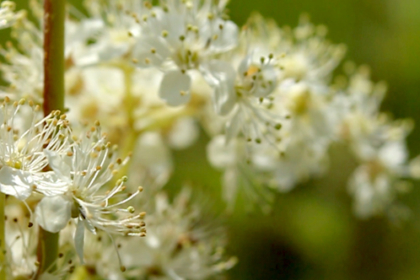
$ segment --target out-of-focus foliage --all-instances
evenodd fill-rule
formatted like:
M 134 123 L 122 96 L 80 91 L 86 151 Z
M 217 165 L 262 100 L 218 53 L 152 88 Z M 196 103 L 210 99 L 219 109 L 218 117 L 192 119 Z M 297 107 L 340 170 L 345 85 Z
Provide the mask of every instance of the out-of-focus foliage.
M 239 256 L 239 264 L 230 272 L 229 279 L 391 279 L 420 279 L 420 270 L 418 263 L 420 252 L 420 185 L 416 183 L 406 202 L 412 211 L 409 221 L 394 225 L 385 219 L 357 220 L 351 212 L 351 204 L 346 191 L 346 179 L 355 166 L 349 156 L 335 153 L 333 148 L 331 170 L 326 179 L 312 181 L 290 193 L 278 195 L 272 213 L 266 216 L 259 213 L 248 214 L 237 211 L 226 219 L 230 227 L 230 254 Z M 308 12 L 313 22 L 325 24 L 329 29 L 329 38 L 336 43 L 345 43 L 348 47 L 348 57 L 358 64 L 366 63 L 371 67 L 374 80 L 385 80 L 390 87 L 382 109 L 400 118 L 411 118 L 420 125 L 420 57 L 419 53 L 420 37 L 420 1 L 410 0 L 299 0 L 259 0 L 232 0 L 229 6 L 231 19 L 242 25 L 253 11 L 257 11 L 268 17 L 274 18 L 280 26 L 287 25 L 295 26 L 301 13 Z M 176 153 L 176 169 L 170 185 L 179 186 L 185 183 L 182 178 L 189 177 L 194 185 L 201 186 L 210 199 L 222 204 L 219 191 L 220 174 L 215 171 L 209 172 L 203 140 L 193 147 Z M 420 129 L 416 128 L 408 139 L 412 155 L 420 153 Z M 27 0 L 16 0 L 18 8 L 26 8 Z M 7 40 L 7 32 L 1 31 L 0 41 Z M 79 7 L 79 0 L 72 0 L 72 4 Z

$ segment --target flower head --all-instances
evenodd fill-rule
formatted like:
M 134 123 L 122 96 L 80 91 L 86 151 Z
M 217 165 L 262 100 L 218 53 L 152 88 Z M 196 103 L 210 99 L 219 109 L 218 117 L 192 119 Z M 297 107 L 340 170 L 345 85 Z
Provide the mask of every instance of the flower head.
M 266 139 L 273 144 L 273 139 L 281 127 L 281 122 L 284 118 L 280 112 L 273 107 L 274 95 L 276 89 L 278 72 L 273 61 L 273 54 L 268 54 L 264 56 L 259 56 L 254 53 L 249 53 L 239 63 L 236 71 L 230 63 L 223 61 L 212 61 L 206 65 L 206 73 L 205 77 L 208 82 L 214 89 L 213 101 L 216 112 L 220 115 L 227 115 L 226 133 L 229 140 L 239 135 L 244 137 L 250 141 L 255 141 L 260 142 Z
M 9 27 L 14 24 L 14 23 L 19 15 L 14 12 L 15 8 L 16 7 L 14 2 L 10 1 L 3 1 L 0 6 L 0 29 L 6 28 Z
M 187 70 L 199 70 L 203 62 L 215 55 L 228 51 L 236 46 L 238 29 L 233 22 L 222 19 L 224 4 L 215 5 L 212 0 L 202 0 L 186 1 L 171 0 L 163 2 L 162 8 L 148 6 L 150 11 L 137 20 L 141 26 L 141 34 L 133 51 L 133 61 L 141 67 L 159 67 L 165 74 L 160 85 L 159 95 L 170 105 L 175 106 L 185 104 L 190 98 L 191 77 L 187 74 Z
M 1 92 L 7 94 L 13 94 L 21 98 L 27 98 L 33 100 L 38 104 L 42 104 L 43 80 L 43 52 L 42 47 L 43 43 L 43 33 L 39 26 L 30 20 L 26 14 L 18 18 L 12 28 L 11 36 L 17 41 L 17 44 L 8 43 L 5 48 L 0 48 L 0 53 L 4 58 L 7 63 L 2 63 L 0 66 L 4 80 L 8 83 L 8 87 L 4 89 L 2 88 Z M 39 14 L 39 3 L 36 1 L 30 1 L 33 13 L 38 18 L 41 26 L 41 17 Z
M 206 279 L 232 267 L 235 263 L 235 258 L 226 259 L 223 254 L 224 238 L 223 230 L 219 227 L 203 222 L 206 218 L 198 207 L 190 204 L 190 191 L 185 190 L 170 203 L 164 192 L 156 195 L 153 213 L 146 218 L 148 225 L 148 236 L 140 240 L 122 242 L 121 250 L 123 263 L 127 268 L 127 275 L 142 275 L 160 279 Z
M 38 191 L 46 195 L 37 206 L 35 212 L 37 221 L 46 231 L 57 232 L 63 229 L 71 218 L 77 218 L 78 222 L 75 237 L 76 249 L 82 260 L 83 256 L 84 230 L 86 228 L 94 234 L 98 229 L 113 234 L 118 234 L 130 236 L 145 236 L 143 219 L 145 215 L 144 211 L 139 214 L 133 206 L 123 206 L 143 190 L 140 186 L 134 193 L 124 193 L 125 188 L 126 176 L 116 181 L 114 186 L 108 190 L 104 190 L 104 186 L 109 185 L 111 180 L 117 172 L 119 166 L 125 163 L 117 157 L 116 151 L 106 139 L 106 135 L 102 135 L 98 121 L 93 127 L 79 139 L 74 138 L 74 143 L 64 152 L 46 152 L 49 164 L 55 175 L 54 180 L 44 185 L 42 189 L 38 188 Z
M 33 189 L 41 188 L 45 180 L 49 180 L 51 173 L 44 170 L 48 164 L 48 160 L 45 151 L 51 151 L 60 152 L 67 149 L 69 132 L 68 122 L 65 115 L 60 115 L 60 111 L 54 111 L 45 118 L 39 119 L 39 106 L 35 106 L 31 101 L 28 105 L 24 99 L 17 102 L 11 102 L 7 96 L 0 109 L 0 121 L 1 125 L 0 134 L 0 190 L 4 193 L 15 196 L 22 200 L 26 199 L 31 193 Z
M 4 205 L 6 214 L 5 225 L 5 258 L 4 262 L 0 263 L 0 269 L 4 269 L 6 272 L 7 279 L 33 279 L 38 267 L 37 257 L 35 253 L 38 241 L 37 239 L 38 227 L 34 226 L 29 216 L 28 209 L 16 201 L 13 197 L 9 197 Z M 40 279 L 45 280 L 54 280 L 65 279 L 65 276 L 71 273 L 74 267 L 69 259 L 60 254 L 59 259 L 55 262 L 56 266 L 56 271 L 45 272 L 40 275 Z
M 357 215 L 363 218 L 365 218 L 384 213 L 392 216 L 394 209 L 398 208 L 398 203 L 396 203 L 396 199 L 399 194 L 405 193 L 408 189 L 409 184 L 407 179 L 418 177 L 418 173 L 413 172 L 412 168 L 414 163 L 418 167 L 418 162 L 408 163 L 408 154 L 405 142 L 405 134 L 400 131 L 395 134 L 396 130 L 405 130 L 403 126 L 393 128 L 388 133 L 388 138 L 381 143 L 377 143 L 369 148 L 360 160 L 361 164 L 354 172 L 349 181 L 349 191 L 354 196 L 355 202 L 354 208 Z

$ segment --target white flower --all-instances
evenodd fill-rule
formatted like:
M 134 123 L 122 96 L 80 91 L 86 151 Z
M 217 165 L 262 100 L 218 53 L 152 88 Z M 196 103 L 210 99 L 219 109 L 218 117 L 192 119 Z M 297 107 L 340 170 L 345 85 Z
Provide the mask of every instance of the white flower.
M 17 41 L 16 47 L 9 43 L 6 49 L 0 48 L 0 53 L 5 59 L 8 62 L 0 65 L 4 78 L 9 84 L 8 88 L 0 90 L 3 94 L 12 93 L 22 97 L 30 98 L 39 104 L 42 104 L 43 80 L 43 61 L 44 57 L 43 44 L 43 34 L 42 30 L 43 22 L 43 10 L 40 1 L 30 1 L 31 11 L 38 24 L 34 24 L 27 16 L 20 16 L 13 27 L 11 36 Z M 116 30 L 116 27 L 107 26 L 107 23 L 101 18 L 85 19 L 78 21 L 66 20 L 65 47 L 66 70 L 77 68 L 73 73 L 66 73 L 66 75 L 71 75 L 75 72 L 80 72 L 82 67 L 107 61 L 124 54 L 128 47 L 124 47 L 125 52 L 114 46 L 113 42 L 107 39 L 110 33 L 122 34 L 120 30 Z M 79 79 L 73 80 L 67 76 L 66 87 L 73 90 L 81 85 Z M 131 19 L 134 24 L 134 19 L 130 16 L 124 13 L 126 17 Z M 124 30 L 123 34 L 128 37 L 128 31 Z
M 214 60 L 204 66 L 206 74 L 205 77 L 207 81 L 214 89 L 213 101 L 216 112 L 221 115 L 227 115 L 226 133 L 228 140 L 239 135 L 244 137 L 250 141 L 253 140 L 259 142 L 266 140 L 274 145 L 277 132 L 281 127 L 281 122 L 284 118 L 281 111 L 273 107 L 274 94 L 277 84 L 278 71 L 276 71 L 273 61 L 274 56 L 270 53 L 265 56 L 258 56 L 253 53 L 247 55 L 240 62 L 236 71 L 228 62 Z
M 361 67 L 350 75 L 347 87 L 344 91 L 343 95 L 348 105 L 342 114 L 343 120 L 341 130 L 341 137 L 350 142 L 352 149 L 358 156 L 362 156 L 371 150 L 373 142 L 385 139 L 390 127 L 390 123 L 387 117 L 380 112 L 380 106 L 387 89 L 385 83 L 375 83 L 371 81 L 369 70 L 365 67 Z M 354 65 L 346 64 L 347 68 L 353 69 Z
M 386 86 L 383 82 L 375 83 L 370 79 L 370 71 L 365 65 L 357 69 L 353 63 L 347 63 L 344 68 L 348 75 L 348 79 L 343 79 L 341 87 L 344 88 L 340 94 L 341 103 L 347 103 L 342 108 L 341 116 L 342 121 L 338 135 L 348 143 L 359 165 L 350 177 L 348 184 L 348 190 L 354 198 L 354 210 L 359 217 L 368 218 L 377 215 L 386 214 L 390 216 L 395 215 L 396 208 L 401 208 L 397 200 L 398 196 L 408 191 L 409 187 L 409 180 L 419 178 L 419 163 L 418 159 L 410 161 L 406 144 L 406 138 L 413 126 L 412 121 L 408 120 L 393 120 L 388 116 L 380 112 L 380 107 L 386 91 Z
M 335 139 L 335 135 L 342 120 L 341 116 L 335 107 L 334 97 L 330 92 L 326 92 L 310 85 L 304 82 L 295 83 L 291 81 L 290 83 L 284 83 L 279 89 L 279 93 L 276 106 L 283 109 L 289 117 L 288 120 L 283 122 L 282 137 L 291 143 L 297 141 L 306 141 L 309 149 L 311 145 L 316 146 L 322 145 L 326 147 Z
M 1 29 L 9 27 L 14 24 L 14 23 L 19 15 L 14 13 L 15 7 L 16 7 L 14 2 L 10 1 L 3 1 L 0 6 L 0 29 Z
M 191 78 L 186 71 L 194 69 L 199 69 L 201 64 L 212 56 L 230 50 L 236 46 L 238 29 L 233 22 L 221 19 L 224 7 L 222 1 L 218 6 L 209 0 L 201 1 L 176 1 L 172 0 L 166 2 L 164 8 L 150 7 L 149 13 L 138 18 L 141 28 L 141 33 L 133 52 L 134 61 L 141 67 L 159 67 L 165 74 L 160 85 L 159 96 L 172 106 L 179 106 L 189 101 L 190 97 Z
M 29 222 L 21 205 L 17 204 L 11 199 L 6 199 L 6 205 L 2 205 L 5 209 L 5 213 L 7 213 L 8 219 L 4 221 L 6 249 L 5 254 L 5 261 L 0 264 L 0 268 L 6 270 L 7 279 L 14 279 L 19 276 L 30 276 L 36 269 L 35 262 L 37 257 L 31 253 L 36 250 L 36 243 L 35 227 L 31 226 L 31 227 L 28 226 Z
M 130 176 L 130 182 L 140 183 L 148 186 L 145 191 L 145 195 L 142 195 L 146 200 L 155 192 L 164 186 L 168 181 L 173 170 L 173 164 L 169 148 L 166 146 L 160 134 L 156 132 L 147 132 L 138 137 L 136 144 L 133 151 L 133 155 L 131 156 L 129 173 L 133 175 Z
M 351 145 L 360 165 L 354 172 L 349 181 L 349 191 L 354 196 L 355 202 L 355 211 L 358 216 L 366 218 L 376 215 L 384 214 L 390 214 L 397 204 L 396 199 L 399 194 L 407 192 L 409 183 L 408 179 L 418 178 L 417 167 L 419 163 L 415 160 L 411 162 L 408 161 L 408 153 L 405 140 L 411 128 L 410 122 L 396 121 L 393 123 L 382 122 L 373 124 L 380 125 L 368 130 L 362 129 L 363 134 L 356 134 L 357 138 L 352 139 Z M 371 120 L 365 118 L 365 123 L 369 123 Z
M 205 68 L 207 75 L 205 75 L 209 84 L 215 88 L 214 103 L 216 111 L 221 115 L 225 115 L 231 111 L 234 105 L 241 97 L 250 98 L 262 98 L 266 97 L 273 92 L 277 84 L 277 75 L 279 74 L 275 69 L 275 65 L 272 63 L 273 55 L 268 53 L 266 56 L 258 56 L 252 53 L 245 56 L 240 62 L 236 70 L 228 62 L 215 60 L 210 62 Z
M 99 123 L 77 141 L 64 153 L 46 152 L 50 166 L 55 174 L 56 178 L 43 188 L 38 190 L 46 195 L 37 206 L 35 212 L 37 222 L 45 229 L 52 232 L 57 232 L 65 227 L 70 218 L 77 218 L 78 222 L 75 237 L 76 250 L 81 259 L 83 259 L 83 240 L 85 228 L 94 233 L 99 229 L 112 234 L 120 234 L 130 236 L 144 236 L 144 223 L 142 219 L 146 213 L 136 214 L 135 208 L 130 206 L 123 208 L 124 204 L 129 201 L 142 191 L 141 187 L 131 194 L 124 194 L 126 177 L 118 180 L 112 188 L 105 192 L 104 186 L 108 184 L 113 177 L 122 161 L 116 157 L 116 153 L 107 141 L 105 136 L 101 134 Z
M 185 190 L 170 204 L 164 193 L 160 193 L 155 197 L 154 209 L 149 211 L 154 213 L 146 218 L 148 226 L 148 236 L 143 239 L 134 241 L 130 240 L 122 240 L 122 246 L 120 250 L 123 264 L 127 267 L 127 275 L 138 277 L 141 275 L 156 279 L 207 279 L 228 269 L 236 263 L 234 258 L 227 259 L 223 254 L 224 240 L 224 231 L 215 225 L 203 222 L 205 218 L 197 204 L 191 205 L 190 193 Z
M 43 119 L 39 120 L 39 107 L 32 104 L 26 106 L 24 100 L 12 103 L 7 97 L 0 109 L 0 132 L 1 136 L 0 141 L 0 190 L 4 193 L 15 196 L 22 201 L 31 195 L 33 189 L 42 188 L 46 180 L 50 180 L 51 172 L 44 172 L 44 168 L 48 165 L 48 159 L 43 151 L 54 151 L 59 152 L 66 149 L 68 144 L 68 122 L 65 118 L 65 115 L 60 116 L 60 111 L 55 111 Z M 24 116 L 24 109 L 29 109 L 29 114 Z M 26 125 L 21 120 L 29 121 Z
M 249 19 L 242 35 L 243 44 L 247 47 L 252 44 L 252 48 L 268 51 L 280 55 L 278 58 L 278 65 L 282 70 L 279 76 L 281 81 L 292 80 L 296 82 L 302 81 L 313 86 L 319 85 L 324 86 L 329 83 L 334 70 L 339 64 L 343 58 L 345 53 L 345 46 L 332 44 L 326 37 L 328 31 L 326 27 L 322 25 L 316 26 L 310 22 L 308 17 L 304 15 L 300 19 L 299 24 L 295 29 L 287 28 L 279 28 L 273 19 L 264 19 L 260 14 L 254 14 Z M 247 46 L 246 42 L 250 42 Z
M 219 60 L 213 60 L 203 65 L 206 80 L 214 89 L 214 104 L 215 110 L 226 124 L 226 130 L 223 142 L 220 136 L 214 138 L 208 148 L 208 155 L 212 165 L 224 170 L 225 189 L 230 190 L 229 198 L 236 197 L 236 192 L 251 189 L 251 193 L 266 192 L 266 186 L 282 191 L 286 191 L 309 178 L 323 173 L 327 167 L 329 146 L 335 140 L 343 118 L 342 103 L 348 101 L 329 85 L 332 73 L 342 59 L 344 52 L 343 46 L 330 44 L 325 38 L 326 30 L 323 26 L 316 27 L 303 17 L 298 27 L 291 32 L 286 28 L 280 30 L 273 21 L 266 21 L 259 15 L 251 17 L 241 34 L 239 47 Z M 229 159 L 232 163 L 220 167 L 221 162 L 213 159 Z M 233 141 L 236 148 L 232 147 L 229 141 Z M 231 186 L 241 186 L 240 190 Z M 209 120 L 214 122 L 215 116 Z M 257 196 L 247 195 L 251 198 Z
M 405 192 L 406 188 L 403 179 L 410 177 L 409 167 L 406 163 L 407 157 L 406 145 L 402 142 L 390 142 L 385 144 L 377 150 L 377 156 L 362 163 L 354 172 L 349 182 L 349 189 L 355 200 L 355 211 L 358 216 L 365 218 L 384 213 L 389 213 L 390 208 L 394 206 L 396 197 L 398 193 Z
M 32 279 L 38 269 L 36 251 L 38 243 L 37 236 L 38 227 L 34 226 L 29 217 L 27 217 L 27 209 L 11 198 L 6 200 L 5 210 L 8 218 L 4 221 L 5 227 L 6 250 L 5 251 L 5 261 L 0 264 L 0 268 L 6 270 L 6 279 Z M 49 280 L 62 280 L 64 275 L 72 270 L 71 265 L 64 261 L 63 259 L 56 261 L 56 270 L 50 273 L 44 272 L 40 277 L 40 279 Z
M 122 270 L 126 270 L 121 261 L 119 249 L 121 245 L 119 239 L 127 239 L 133 242 L 133 238 L 129 237 L 119 237 L 117 241 L 111 238 L 104 232 L 98 232 L 96 235 L 86 230 L 84 238 L 85 239 L 84 250 L 84 263 L 81 263 L 77 270 L 76 275 L 82 275 L 87 272 L 92 277 L 96 277 L 101 279 L 114 280 L 123 280 L 127 279 L 123 275 Z M 65 245 L 71 246 L 72 240 L 72 234 L 69 234 L 63 238 L 63 231 L 60 234 L 60 239 L 65 241 Z M 118 241 L 118 245 L 114 243 Z
M 116 1 L 85 1 L 85 6 L 91 15 L 91 19 L 80 16 L 78 21 L 68 21 L 67 24 L 70 28 L 66 33 L 66 51 L 71 57 L 74 63 L 78 66 L 94 65 L 100 63 L 108 62 L 115 59 L 123 59 L 130 51 L 134 43 L 133 36 L 138 36 L 140 32 L 140 27 L 136 22 L 132 14 L 134 11 L 141 14 L 143 7 L 143 1 L 127 0 L 115 2 Z
M 284 60 L 283 58 L 281 65 L 284 70 L 282 73 L 283 79 L 292 79 L 296 81 L 303 81 L 315 84 L 321 84 L 329 81 L 333 71 L 341 61 L 345 53 L 345 46 L 332 44 L 326 39 L 327 29 L 324 25 L 316 26 L 310 22 L 308 17 L 302 16 L 298 25 L 295 29 L 287 31 L 284 28 L 283 39 L 276 50 L 285 54 Z
M 99 119 L 106 123 L 106 130 L 114 132 L 119 127 L 125 127 L 127 124 L 126 110 L 122 110 L 125 92 L 124 74 L 119 68 L 93 66 L 81 69 L 74 68 L 67 72 L 66 78 L 70 85 L 67 91 L 67 97 L 66 101 L 67 105 L 70 109 L 68 116 L 69 120 L 73 123 L 77 123 L 81 121 L 92 121 Z
M 286 143 L 286 148 L 282 147 L 282 152 L 277 151 L 273 146 L 265 144 L 256 146 L 252 156 L 252 163 L 257 171 L 265 174 L 264 181 L 268 186 L 281 192 L 291 191 L 297 184 L 304 182 L 310 178 L 317 176 L 323 173 L 326 169 L 328 161 L 326 150 L 324 146 L 320 145 L 308 145 L 308 141 L 302 140 Z
M 96 45 L 88 42 L 95 40 L 101 32 L 107 31 L 107 28 L 103 20 L 95 18 L 89 18 L 79 21 L 66 20 L 65 39 L 66 44 L 65 51 L 65 56 L 67 60 L 67 66 L 85 66 L 100 63 L 101 49 L 96 47 Z
M 21 16 L 13 26 L 11 36 L 18 42 L 15 48 L 10 42 L 6 48 L 0 48 L 0 53 L 5 59 L 6 63 L 2 63 L 0 67 L 3 79 L 8 83 L 8 87 L 0 91 L 4 94 L 12 93 L 20 98 L 24 97 L 33 100 L 38 104 L 42 104 L 43 80 L 43 51 L 42 46 L 43 38 L 43 34 L 39 27 L 29 20 L 27 16 Z

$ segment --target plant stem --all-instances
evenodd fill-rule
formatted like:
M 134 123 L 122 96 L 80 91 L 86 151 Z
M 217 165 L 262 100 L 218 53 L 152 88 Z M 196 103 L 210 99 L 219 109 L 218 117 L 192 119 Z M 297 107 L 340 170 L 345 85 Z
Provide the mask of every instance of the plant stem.
M 59 237 L 59 233 L 53 233 L 46 231 L 39 227 L 38 241 L 37 254 L 37 259 L 40 264 L 36 280 L 44 272 L 49 271 L 53 271 L 57 265 L 54 263 L 56 261 L 58 254 Z
M 64 111 L 64 78 L 65 64 L 64 53 L 65 43 L 64 38 L 66 0 L 44 0 L 44 94 L 43 92 L 44 102 L 43 107 L 44 111 L 44 115 L 48 115 L 51 111 L 56 110 Z M 58 254 L 59 233 L 51 233 L 46 231 L 39 227 L 37 255 L 38 261 L 40 265 L 37 274 L 36 279 L 38 279 L 43 272 L 54 270 L 56 266 L 55 262 Z
M 5 254 L 6 250 L 5 229 L 5 194 L 0 192 L 0 280 L 6 280 L 6 259 Z
M 44 114 L 47 115 L 53 110 L 64 110 L 64 73 L 65 69 L 64 50 L 65 47 L 64 36 L 65 12 L 66 0 L 45 0 L 44 3 L 44 107 Z

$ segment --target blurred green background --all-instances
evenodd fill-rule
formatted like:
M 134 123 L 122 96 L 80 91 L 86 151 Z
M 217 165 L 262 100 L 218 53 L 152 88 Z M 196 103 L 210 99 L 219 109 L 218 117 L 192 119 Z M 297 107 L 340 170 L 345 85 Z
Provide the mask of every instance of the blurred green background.
M 404 198 L 404 203 L 410 206 L 412 213 L 410 221 L 395 224 L 384 218 L 377 218 L 364 221 L 358 220 L 352 214 L 351 201 L 346 192 L 346 180 L 354 166 L 348 155 L 335 152 L 340 147 L 335 147 L 332 152 L 331 171 L 325 178 L 311 181 L 286 194 L 277 195 L 273 212 L 267 216 L 257 212 L 249 214 L 242 211 L 241 205 L 231 215 L 224 217 L 230 239 L 229 254 L 238 256 L 240 263 L 228 274 L 228 279 L 254 280 L 261 279 L 382 279 L 420 279 L 420 184 L 416 183 L 410 195 Z M 375 81 L 386 80 L 389 86 L 389 92 L 383 105 L 383 110 L 391 112 L 397 118 L 410 117 L 420 124 L 420 10 L 419 0 L 262 0 L 231 0 L 229 6 L 231 18 L 241 26 L 252 12 L 257 11 L 276 20 L 280 26 L 286 25 L 295 26 L 301 13 L 309 13 L 313 22 L 328 25 L 330 39 L 336 43 L 345 43 L 348 47 L 348 58 L 359 64 L 369 64 Z M 175 153 L 175 173 L 168 189 L 174 194 L 182 183 L 189 182 L 201 188 L 216 207 L 224 207 L 220 197 L 220 173 L 210 169 L 206 161 L 204 144 L 206 140 L 204 135 L 199 143 L 187 150 Z M 410 135 L 408 141 L 411 155 L 420 154 L 420 127 Z M 19 7 L 25 7 L 28 0 L 16 0 Z M 77 7 L 82 0 L 73 0 Z M 5 39 L 3 31 L 0 35 Z

